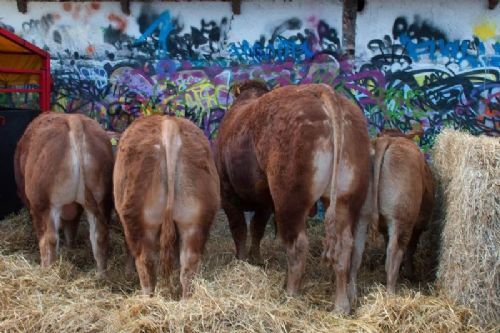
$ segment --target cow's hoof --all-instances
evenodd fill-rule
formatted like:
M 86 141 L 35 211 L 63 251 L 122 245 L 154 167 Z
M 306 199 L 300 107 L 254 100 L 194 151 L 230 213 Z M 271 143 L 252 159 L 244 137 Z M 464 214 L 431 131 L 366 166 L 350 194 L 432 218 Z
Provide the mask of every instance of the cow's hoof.
M 96 273 L 96 277 L 100 280 L 108 280 L 109 278 L 108 272 L 106 271 L 99 271 Z
M 141 295 L 144 297 L 153 297 L 154 293 L 154 289 L 153 291 L 152 288 L 148 287 L 149 288 L 142 288 L 141 291 Z
M 335 304 L 334 312 L 340 314 L 344 315 L 348 315 L 350 313 L 351 309 L 349 302 L 348 301 L 346 302 L 342 302 L 339 304 Z
M 248 260 L 250 264 L 258 266 L 264 266 L 264 261 L 260 255 L 261 254 L 254 254 L 250 253 L 249 258 L 249 260 Z
M 236 258 L 237 260 L 246 261 L 247 259 L 247 258 L 246 254 L 244 254 L 238 253 L 240 254 L 236 254 Z
M 287 295 L 290 297 L 296 297 L 299 293 L 299 288 L 297 286 L 293 285 L 291 286 L 287 283 L 285 286 Z
M 51 267 L 54 264 L 55 260 L 56 259 L 49 259 L 45 260 L 42 260 L 40 264 L 40 265 L 43 269 L 47 269 Z
M 396 289 L 395 286 L 387 286 L 387 293 L 392 296 L 393 295 L 397 294 L 396 293 Z
M 190 299 L 191 298 L 193 293 L 192 290 L 183 290 L 182 293 L 181 300 L 185 301 L 186 300 Z

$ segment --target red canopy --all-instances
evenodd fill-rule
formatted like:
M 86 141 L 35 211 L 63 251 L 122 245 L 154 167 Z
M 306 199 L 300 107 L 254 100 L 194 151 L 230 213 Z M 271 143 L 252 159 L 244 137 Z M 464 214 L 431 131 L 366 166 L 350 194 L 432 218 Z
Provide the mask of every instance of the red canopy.
M 24 40 L 8 30 L 0 28 L 0 92 L 24 92 L 26 93 L 35 92 L 40 94 L 39 102 L 41 111 L 50 111 L 50 87 L 51 83 L 50 74 L 50 54 L 34 45 Z M 39 88 L 18 88 L 28 84 L 37 84 Z

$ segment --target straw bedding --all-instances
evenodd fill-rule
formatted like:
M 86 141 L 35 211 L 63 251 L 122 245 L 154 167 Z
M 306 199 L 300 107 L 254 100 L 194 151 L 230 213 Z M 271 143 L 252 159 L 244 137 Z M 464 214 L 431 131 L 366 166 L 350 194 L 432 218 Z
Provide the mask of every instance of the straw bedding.
M 500 321 L 500 138 L 476 137 L 453 130 L 445 130 L 439 136 L 435 146 L 435 164 L 437 172 L 446 190 L 444 194 L 446 211 L 442 237 L 442 245 L 438 275 L 438 282 L 442 290 L 452 299 L 473 309 L 482 324 Z
M 0 331 L 49 332 L 247 332 L 480 332 L 485 330 L 472 324 L 475 315 L 467 308 L 453 303 L 433 289 L 428 271 L 430 253 L 425 239 L 418 250 L 417 267 L 421 282 L 413 285 L 403 281 L 398 296 L 387 296 L 385 292 L 385 274 L 381 258 L 384 251 L 373 242 L 367 249 L 365 260 L 359 275 L 360 293 L 354 315 L 342 316 L 332 313 L 331 299 L 333 294 L 332 271 L 320 265 L 321 241 L 324 227 L 317 221 L 309 221 L 308 232 L 311 246 L 301 297 L 287 298 L 283 290 L 286 262 L 284 253 L 278 240 L 273 239 L 273 233 L 270 226 L 263 243 L 263 257 L 267 259 L 264 267 L 254 266 L 234 259 L 234 248 L 224 215 L 220 213 L 213 227 L 203 260 L 201 271 L 195 282 L 194 294 L 189 301 L 178 301 L 180 292 L 177 271 L 170 280 L 161 283 L 155 297 L 147 298 L 138 295 L 139 286 L 137 277 L 127 278 L 124 274 L 123 238 L 120 227 L 116 224 L 112 228 L 111 239 L 110 281 L 101 281 L 95 278 L 95 265 L 92 257 L 85 223 L 81 223 L 77 248 L 69 250 L 62 246 L 60 261 L 49 269 L 40 269 L 36 242 L 26 210 L 17 215 L 13 215 L 0 223 Z

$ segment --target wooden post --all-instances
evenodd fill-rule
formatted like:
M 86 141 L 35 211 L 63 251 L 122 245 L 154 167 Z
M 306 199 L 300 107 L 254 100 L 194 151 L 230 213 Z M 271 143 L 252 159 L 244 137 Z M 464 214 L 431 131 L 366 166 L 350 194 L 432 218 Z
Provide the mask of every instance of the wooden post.
M 129 15 L 130 15 L 130 0 L 120 0 L 121 9 L 124 14 Z
M 347 55 L 348 55 L 349 59 L 354 59 L 355 53 L 356 20 L 358 4 L 358 0 L 344 0 L 343 7 L 343 16 L 342 20 L 343 24 L 342 38 L 343 40 L 343 46 Z
M 27 0 L 16 0 L 17 4 L 18 11 L 23 14 L 27 12 Z
M 241 0 L 232 0 L 231 2 L 232 6 L 232 10 L 233 14 L 237 15 L 241 14 Z

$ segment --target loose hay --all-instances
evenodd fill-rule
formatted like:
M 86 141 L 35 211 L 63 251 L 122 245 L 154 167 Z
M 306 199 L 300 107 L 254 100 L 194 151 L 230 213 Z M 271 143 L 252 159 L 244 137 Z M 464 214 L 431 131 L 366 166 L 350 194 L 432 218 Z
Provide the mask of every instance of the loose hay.
M 438 276 L 439 285 L 448 296 L 460 303 L 471 307 L 482 324 L 500 323 L 500 138 L 476 137 L 457 131 L 445 130 L 437 138 L 434 155 L 435 165 L 445 189 L 445 221 L 442 236 L 442 244 Z
M 268 259 L 262 268 L 233 259 L 233 243 L 222 214 L 213 229 L 207 247 L 200 276 L 195 280 L 193 297 L 186 301 L 178 301 L 180 289 L 177 278 L 172 278 L 175 289 L 161 285 L 155 297 L 147 298 L 138 295 L 139 286 L 136 278 L 132 282 L 123 275 L 124 263 L 123 239 L 119 228 L 113 228 L 111 234 L 112 250 L 110 280 L 105 282 L 95 279 L 95 266 L 85 228 L 80 229 L 78 249 L 62 251 L 61 260 L 50 269 L 40 269 L 36 244 L 27 214 L 24 212 L 0 222 L 0 331 L 47 332 L 160 332 L 351 332 L 481 332 L 479 328 L 470 323 L 472 314 L 468 309 L 438 297 L 428 284 L 412 291 L 405 286 L 398 296 L 387 297 L 384 287 L 373 287 L 385 281 L 383 264 L 370 271 L 364 265 L 360 272 L 360 302 L 354 316 L 340 316 L 331 312 L 331 298 L 333 294 L 331 280 L 332 272 L 320 265 L 322 225 L 315 223 L 308 228 L 311 248 L 302 294 L 296 298 L 288 298 L 283 291 L 286 262 L 281 246 L 269 230 L 263 244 L 263 256 Z

